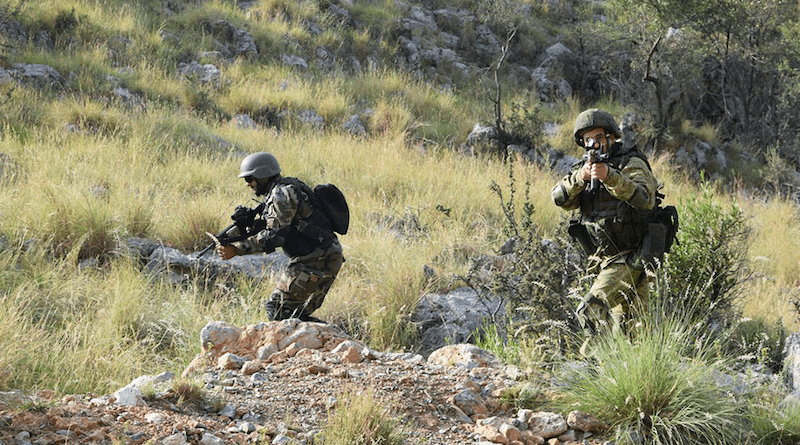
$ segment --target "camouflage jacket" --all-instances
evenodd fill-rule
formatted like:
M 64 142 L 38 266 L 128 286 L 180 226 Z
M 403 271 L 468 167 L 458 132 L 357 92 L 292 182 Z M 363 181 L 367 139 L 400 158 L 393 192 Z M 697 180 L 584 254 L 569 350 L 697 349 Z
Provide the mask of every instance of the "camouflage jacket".
M 237 247 L 245 253 L 264 251 L 271 251 L 276 247 L 281 247 L 289 257 L 301 257 L 309 254 L 319 247 L 327 248 L 337 240 L 335 233 L 331 230 L 330 224 L 320 211 L 315 211 L 310 189 L 306 185 L 296 178 L 280 178 L 264 197 L 264 208 L 261 218 L 266 222 L 266 228 L 253 237 L 239 243 Z
M 655 206 L 658 184 L 643 154 L 634 149 L 617 152 L 606 162 L 609 168 L 608 176 L 597 193 L 586 192 L 587 182 L 580 177 L 581 164 L 572 172 L 564 177 L 552 190 L 553 201 L 559 206 L 567 210 L 580 210 L 580 222 L 585 225 L 597 248 L 596 254 L 602 257 L 623 255 L 635 249 L 643 237 L 643 221 Z

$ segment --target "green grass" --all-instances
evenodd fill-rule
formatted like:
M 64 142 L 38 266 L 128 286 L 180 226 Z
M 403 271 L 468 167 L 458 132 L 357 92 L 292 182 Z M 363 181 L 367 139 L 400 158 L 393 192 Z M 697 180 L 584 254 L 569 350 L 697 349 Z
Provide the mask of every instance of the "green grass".
M 405 441 L 398 421 L 392 414 L 383 401 L 379 401 L 371 393 L 346 393 L 342 395 L 342 400 L 333 411 L 322 433 L 323 437 L 322 443 L 326 445 L 399 445 Z
M 689 324 L 679 318 L 669 316 L 660 320 L 649 317 L 633 341 L 623 335 L 608 333 L 595 338 L 589 345 L 591 359 L 587 367 L 574 367 L 565 379 L 560 400 L 565 411 L 576 409 L 597 415 L 615 436 L 618 443 L 631 444 L 643 439 L 649 444 L 738 444 L 743 431 L 742 401 L 727 395 L 725 389 L 719 386 L 717 374 L 729 368 L 724 357 L 720 357 L 712 344 Z
M 748 420 L 751 426 L 752 435 L 750 442 L 756 444 L 785 445 L 794 444 L 800 442 L 800 406 L 797 402 L 785 404 L 768 393 L 763 399 L 750 405 L 748 413 Z

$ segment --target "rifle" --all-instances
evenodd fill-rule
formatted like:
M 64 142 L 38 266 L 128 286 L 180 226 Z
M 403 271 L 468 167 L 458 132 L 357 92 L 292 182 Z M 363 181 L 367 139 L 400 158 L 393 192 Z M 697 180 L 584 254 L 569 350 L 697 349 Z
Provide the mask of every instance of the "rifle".
M 214 241 L 196 255 L 198 259 L 211 249 L 218 245 L 229 245 L 235 242 L 244 240 L 256 234 L 267 227 L 264 219 L 256 219 L 263 211 L 265 205 L 263 202 L 253 208 L 249 208 L 245 206 L 237 206 L 231 218 L 234 222 L 216 235 L 208 234 Z M 231 235 L 227 234 L 234 228 L 238 228 L 238 235 Z
M 583 159 L 591 164 L 600 162 L 602 163 L 607 161 L 610 157 L 608 153 L 602 153 L 603 145 L 590 138 L 585 144 L 586 152 Z M 588 193 L 594 193 L 599 189 L 601 185 L 598 179 L 593 178 L 587 188 Z

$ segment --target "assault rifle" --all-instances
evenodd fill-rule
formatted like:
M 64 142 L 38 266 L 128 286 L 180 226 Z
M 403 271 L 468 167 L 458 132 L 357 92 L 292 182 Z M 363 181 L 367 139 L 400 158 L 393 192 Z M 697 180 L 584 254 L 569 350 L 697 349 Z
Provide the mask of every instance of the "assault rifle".
M 261 202 L 258 206 L 251 208 L 244 206 L 237 206 L 231 218 L 234 222 L 216 235 L 206 233 L 215 241 L 198 253 L 197 258 L 201 257 L 211 249 L 218 245 L 229 245 L 235 242 L 244 240 L 255 235 L 262 230 L 266 228 L 266 221 L 260 218 L 256 219 L 263 211 L 265 204 Z M 236 227 L 238 234 L 234 235 L 229 234 Z
M 609 159 L 609 153 L 603 153 L 603 145 L 592 139 L 588 139 L 585 144 L 586 152 L 583 158 L 584 161 L 590 164 L 599 163 L 597 162 L 604 163 Z M 594 193 L 599 189 L 601 185 L 598 179 L 592 178 L 587 190 L 590 193 Z

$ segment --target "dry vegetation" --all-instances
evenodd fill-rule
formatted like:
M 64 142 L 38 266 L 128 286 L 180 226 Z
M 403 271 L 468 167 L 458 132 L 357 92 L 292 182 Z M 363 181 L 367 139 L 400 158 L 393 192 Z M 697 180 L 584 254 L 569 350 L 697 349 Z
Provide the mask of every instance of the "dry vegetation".
M 508 171 L 501 158 L 464 155 L 456 150 L 476 121 L 490 121 L 491 108 L 478 88 L 447 92 L 386 67 L 351 75 L 294 72 L 270 59 L 280 51 L 280 35 L 292 35 L 299 41 L 342 39 L 354 51 L 388 52 L 363 33 L 309 35 L 300 18 L 317 14 L 315 2 L 260 1 L 250 15 L 226 1 L 189 2 L 181 15 L 164 17 L 157 2 L 71 1 L 0 1 L 0 12 L 10 14 L 31 29 L 50 29 L 57 49 L 49 52 L 33 45 L 3 44 L 2 63 L 47 63 L 63 73 L 73 73 L 62 91 L 41 90 L 9 83 L 0 84 L 0 315 L 0 389 L 51 389 L 61 394 L 111 391 L 143 373 L 170 370 L 179 372 L 198 351 L 197 334 L 208 320 L 220 319 L 244 326 L 265 319 L 259 300 L 269 293 L 271 283 L 240 282 L 226 288 L 175 287 L 149 279 L 131 260 L 114 255 L 114 249 L 127 237 L 148 237 L 189 252 L 206 245 L 205 232 L 218 232 L 238 204 L 249 204 L 250 193 L 236 176 L 241 158 L 248 153 L 265 150 L 277 155 L 285 173 L 314 183 L 335 182 L 348 196 L 352 213 L 351 232 L 342 238 L 347 262 L 320 315 L 347 326 L 377 349 L 413 348 L 413 331 L 403 321 L 424 292 L 455 287 L 475 255 L 496 252 L 503 243 L 504 216 L 490 184 L 508 184 Z M 746 256 L 753 279 L 742 284 L 742 315 L 800 330 L 793 299 L 800 279 L 797 203 L 782 199 L 759 199 L 721 183 L 714 198 L 720 205 L 739 204 L 755 234 Z M 241 59 L 220 66 L 226 85 L 215 90 L 176 78 L 174 68 L 186 48 L 166 46 L 158 36 L 159 29 L 186 30 L 207 16 L 251 24 L 264 53 L 255 60 Z M 564 217 L 550 202 L 549 190 L 557 178 L 545 167 L 515 162 L 515 185 L 529 184 L 529 195 L 542 236 L 554 236 Z M 323 130 L 289 119 L 281 129 L 265 125 L 255 129 L 238 128 L 231 116 L 278 110 L 314 109 L 328 123 Z M 696 181 L 673 168 L 667 155 L 652 160 L 657 177 L 663 182 L 667 203 L 681 207 L 700 190 Z M 569 128 L 582 104 L 571 102 L 542 108 L 542 119 L 563 126 L 545 144 L 572 153 Z M 105 75 L 117 76 L 126 87 L 145 98 L 143 106 L 130 107 L 112 98 Z M 354 111 L 371 110 L 364 117 L 370 130 L 365 137 L 353 137 L 337 129 Z M 119 35 L 129 39 L 126 70 L 120 70 L 119 53 L 108 49 Z M 363 15 L 391 12 L 390 2 L 357 5 Z M 529 92 L 510 91 L 516 101 L 541 108 Z M 627 111 L 622 104 L 605 103 L 618 114 Z M 425 265 L 437 272 L 433 281 L 423 273 Z

